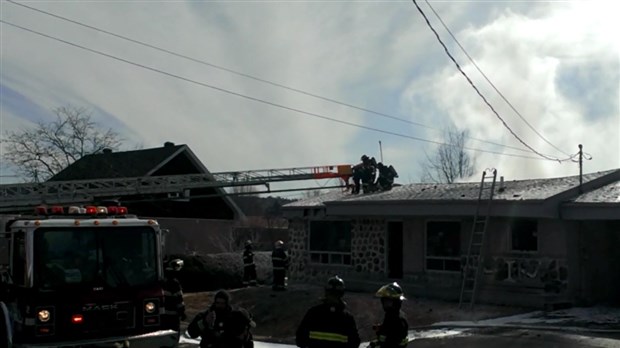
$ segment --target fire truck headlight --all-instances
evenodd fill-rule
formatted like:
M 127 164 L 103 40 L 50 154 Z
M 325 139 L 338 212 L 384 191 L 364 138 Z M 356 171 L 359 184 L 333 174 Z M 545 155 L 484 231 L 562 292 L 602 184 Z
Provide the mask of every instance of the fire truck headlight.
M 156 307 L 155 303 L 151 302 L 147 302 L 145 305 L 145 311 L 150 314 L 154 313 L 156 309 Z
M 49 310 L 47 310 L 43 309 L 45 310 L 40 310 L 37 315 L 39 321 L 43 323 L 44 323 L 48 322 L 51 318 L 51 314 Z

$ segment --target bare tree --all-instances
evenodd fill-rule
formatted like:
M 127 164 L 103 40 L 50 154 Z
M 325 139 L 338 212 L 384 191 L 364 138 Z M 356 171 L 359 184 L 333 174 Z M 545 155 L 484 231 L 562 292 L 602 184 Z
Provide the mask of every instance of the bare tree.
M 473 174 L 475 158 L 473 158 L 465 151 L 465 140 L 467 137 L 467 131 L 461 131 L 451 128 L 445 132 L 444 144 L 440 145 L 436 152 L 430 156 L 426 153 L 426 162 L 422 163 L 422 182 L 448 183 L 452 183 L 461 178 L 467 178 Z
M 52 110 L 57 117 L 55 121 L 48 123 L 39 122 L 35 127 L 15 132 L 7 130 L 5 140 L 5 150 L 2 158 L 16 168 L 17 173 L 28 181 L 36 182 L 45 181 L 85 155 L 98 153 L 107 148 L 114 150 L 118 149 L 122 142 L 118 133 L 111 129 L 101 130 L 92 119 L 91 112 L 84 108 L 69 106 L 64 106 Z

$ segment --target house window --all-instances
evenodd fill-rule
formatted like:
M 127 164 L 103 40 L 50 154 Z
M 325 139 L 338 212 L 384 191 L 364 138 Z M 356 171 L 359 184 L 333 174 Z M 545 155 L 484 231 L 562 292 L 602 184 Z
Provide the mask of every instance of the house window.
M 453 221 L 431 221 L 427 223 L 426 254 L 426 270 L 454 271 L 461 271 L 460 250 L 460 239 L 461 223 Z
M 311 263 L 320 264 L 351 265 L 351 223 L 348 221 L 310 221 L 310 228 L 309 252 Z
M 538 243 L 537 220 L 517 220 L 511 223 L 511 249 L 514 251 L 519 251 L 534 252 L 538 250 Z

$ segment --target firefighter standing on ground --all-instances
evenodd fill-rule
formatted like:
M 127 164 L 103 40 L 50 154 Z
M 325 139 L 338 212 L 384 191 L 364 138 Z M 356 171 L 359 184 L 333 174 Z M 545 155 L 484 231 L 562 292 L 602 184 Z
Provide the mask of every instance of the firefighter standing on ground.
M 286 290 L 286 271 L 289 265 L 289 259 L 284 249 L 284 245 L 283 241 L 279 240 L 275 242 L 275 247 L 272 253 L 273 279 L 273 290 Z
M 342 299 L 345 288 L 344 281 L 337 276 L 329 279 L 325 288 L 325 296 L 322 303 L 311 308 L 307 312 L 299 326 L 296 333 L 296 346 L 303 348 L 359 348 L 360 340 L 354 317 L 346 308 L 346 304 Z
M 226 328 L 226 323 L 230 317 L 232 310 L 230 303 L 230 294 L 224 290 L 220 290 L 215 294 L 213 303 L 207 310 L 198 314 L 189 325 L 187 331 L 191 338 L 201 337 L 200 348 L 217 348 L 224 347 L 222 344 L 222 336 Z
M 243 285 L 246 286 L 250 285 L 254 286 L 258 284 L 256 280 L 257 276 L 256 271 L 256 267 L 254 263 L 254 254 L 252 250 L 252 241 L 248 240 L 245 244 L 245 249 L 243 253 L 244 274 L 243 279 Z
M 382 306 L 385 312 L 383 323 L 374 327 L 378 338 L 370 343 L 369 347 L 386 348 L 406 347 L 408 343 L 407 335 L 408 333 L 408 323 L 403 312 L 401 310 L 402 302 L 405 298 L 402 288 L 395 282 L 383 286 L 376 292 L 375 296 L 381 299 Z
M 176 276 L 177 274 L 183 266 L 183 260 L 176 259 L 169 262 L 165 270 L 165 282 L 163 287 L 164 291 L 164 316 L 162 317 L 164 326 L 178 332 L 177 341 L 180 336 L 180 322 L 186 319 L 185 306 L 183 299 L 183 294 L 181 285 Z

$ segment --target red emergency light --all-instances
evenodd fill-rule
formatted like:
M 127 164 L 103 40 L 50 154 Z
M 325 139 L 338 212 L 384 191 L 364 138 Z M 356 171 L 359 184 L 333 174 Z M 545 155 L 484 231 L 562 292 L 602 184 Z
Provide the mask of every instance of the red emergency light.
M 86 211 L 86 215 L 96 215 L 97 213 L 97 207 L 95 206 L 87 206 L 85 207 Z
M 72 323 L 75 324 L 79 324 L 83 323 L 83 315 L 79 314 L 74 314 L 76 315 L 72 315 L 71 320 Z
M 47 207 L 43 205 L 35 207 L 35 212 L 34 210 L 35 215 L 47 215 Z
M 64 208 L 61 206 L 52 206 L 50 210 L 50 213 L 53 214 L 64 214 Z

